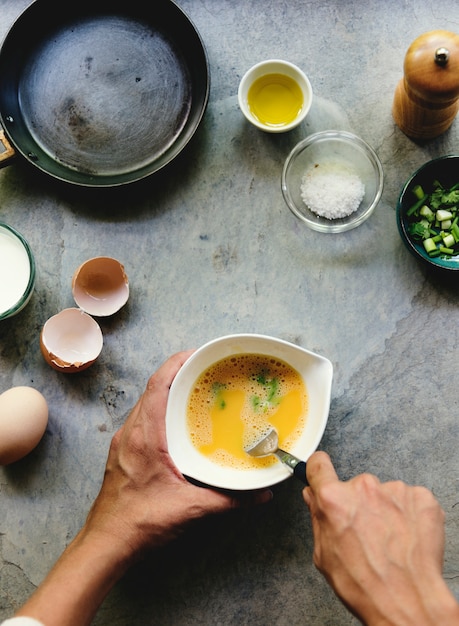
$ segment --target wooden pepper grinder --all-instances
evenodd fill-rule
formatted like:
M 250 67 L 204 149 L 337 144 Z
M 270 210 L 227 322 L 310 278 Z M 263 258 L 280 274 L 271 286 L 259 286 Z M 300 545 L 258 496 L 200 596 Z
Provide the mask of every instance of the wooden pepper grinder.
M 406 135 L 414 139 L 424 140 L 434 138 L 448 129 L 452 123 L 459 109 L 459 35 L 445 30 L 435 30 L 423 34 L 414 41 L 408 49 L 404 62 L 404 76 L 398 84 L 395 91 L 392 112 L 395 122 Z

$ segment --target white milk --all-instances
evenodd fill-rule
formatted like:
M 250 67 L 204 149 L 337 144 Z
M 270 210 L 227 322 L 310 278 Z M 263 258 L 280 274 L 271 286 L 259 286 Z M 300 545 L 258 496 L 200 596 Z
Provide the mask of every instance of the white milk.
M 0 315 L 16 305 L 20 301 L 26 290 L 29 282 L 31 271 L 29 257 L 25 248 L 21 241 L 12 233 L 6 229 L 0 228 Z

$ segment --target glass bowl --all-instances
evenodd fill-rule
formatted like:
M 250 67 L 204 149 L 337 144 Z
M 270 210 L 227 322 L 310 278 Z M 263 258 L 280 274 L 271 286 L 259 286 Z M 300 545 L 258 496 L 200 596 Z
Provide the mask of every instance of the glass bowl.
M 410 253 L 423 264 L 434 270 L 445 270 L 449 272 L 459 270 L 459 254 L 447 255 L 442 254 L 432 258 L 426 251 L 421 241 L 414 239 L 410 233 L 410 220 L 407 214 L 408 210 L 415 204 L 416 200 L 413 190 L 417 185 L 421 186 L 426 193 L 432 193 L 434 181 L 440 182 L 444 188 L 448 188 L 459 183 L 459 155 L 446 155 L 427 162 L 418 169 L 407 181 L 403 187 L 398 200 L 396 211 L 398 229 L 403 242 Z
M 384 177 L 381 163 L 375 151 L 363 140 L 350 132 L 343 131 L 327 130 L 310 135 L 295 146 L 286 159 L 282 173 L 281 187 L 285 201 L 292 212 L 311 229 L 326 233 L 340 233 L 357 227 L 370 217 L 381 197 Z M 364 187 L 363 197 L 355 210 L 347 216 L 331 218 L 318 215 L 303 201 L 301 188 L 305 173 L 321 165 L 328 167 L 329 175 L 336 170 L 336 180 L 346 171 L 359 178 Z M 337 181 L 337 194 L 343 191 Z

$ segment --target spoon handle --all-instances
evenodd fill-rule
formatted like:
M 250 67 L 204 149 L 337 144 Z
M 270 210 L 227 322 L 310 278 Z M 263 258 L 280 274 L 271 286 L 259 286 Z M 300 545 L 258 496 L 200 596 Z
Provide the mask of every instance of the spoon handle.
M 304 485 L 308 485 L 308 482 L 306 476 L 306 463 L 303 461 L 299 461 L 295 467 L 294 468 L 294 473 L 295 477 L 299 479 Z
M 302 461 L 293 455 L 283 450 L 278 449 L 275 453 L 279 460 L 293 471 L 294 476 L 300 480 L 303 484 L 307 485 L 306 472 L 306 463 Z

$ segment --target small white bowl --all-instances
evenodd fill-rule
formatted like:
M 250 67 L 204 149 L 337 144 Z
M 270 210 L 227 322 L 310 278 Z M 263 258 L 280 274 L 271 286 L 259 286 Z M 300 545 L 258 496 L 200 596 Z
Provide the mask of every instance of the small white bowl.
M 280 482 L 291 476 L 291 472 L 280 462 L 266 468 L 248 469 L 238 469 L 217 464 L 200 453 L 191 441 L 188 430 L 186 413 L 189 396 L 199 375 L 214 363 L 229 356 L 243 353 L 267 355 L 279 358 L 297 370 L 304 380 L 308 396 L 308 413 L 303 434 L 290 452 L 306 461 L 316 449 L 322 437 L 328 418 L 330 404 L 333 369 L 331 362 L 326 358 L 283 340 L 258 334 L 238 334 L 221 337 L 207 343 L 193 353 L 179 371 L 171 386 L 166 415 L 166 432 L 170 455 L 181 472 L 189 478 L 213 487 L 231 490 L 250 490 L 268 487 Z
M 272 133 L 279 133 L 288 131 L 299 125 L 305 118 L 311 107 L 313 94 L 311 83 L 303 71 L 295 65 L 287 61 L 275 59 L 269 59 L 261 62 L 255 65 L 246 72 L 240 82 L 238 92 L 238 101 L 240 109 L 248 121 L 261 130 Z M 289 123 L 279 124 L 266 124 L 261 122 L 253 113 L 248 102 L 248 94 L 251 87 L 256 80 L 268 74 L 279 74 L 292 78 L 300 88 L 303 96 L 303 102 L 302 106 L 294 120 Z

